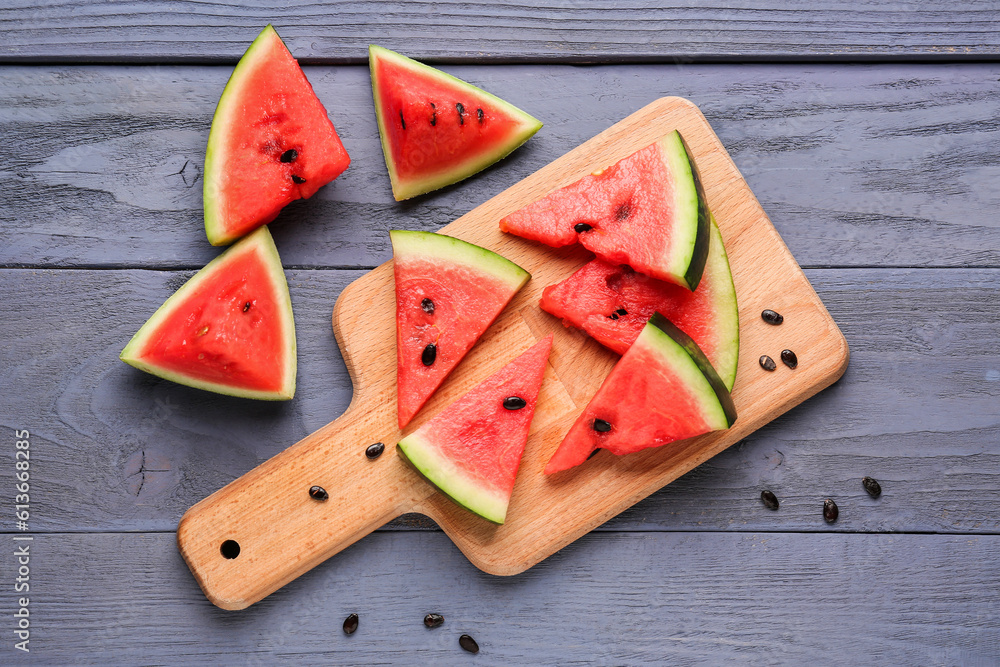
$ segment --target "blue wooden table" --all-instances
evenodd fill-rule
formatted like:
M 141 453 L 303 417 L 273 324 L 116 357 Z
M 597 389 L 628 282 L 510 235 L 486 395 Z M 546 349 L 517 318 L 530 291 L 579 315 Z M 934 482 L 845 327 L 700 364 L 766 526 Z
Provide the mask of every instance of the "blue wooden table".
M 792 664 L 1000 664 L 1000 146 L 1000 6 L 989 0 L 785 4 L 776 0 L 598 3 L 287 2 L 279 13 L 255 1 L 15 2 L 0 7 L 0 469 L 4 514 L 0 519 L 0 664 Z M 427 519 L 406 515 L 247 610 L 226 613 L 206 601 L 175 548 L 176 522 L 188 507 L 342 413 L 352 389 L 328 322 L 342 287 L 392 256 L 386 230 L 439 228 L 645 104 L 667 94 L 698 103 L 848 339 L 852 363 L 840 382 L 522 575 L 502 579 L 478 572 Z M 160 303 L 215 254 L 202 228 L 201 169 L 214 106 L 237 58 L 265 23 L 274 21 L 332 116 L 353 161 L 349 171 L 310 200 L 290 206 L 271 227 L 287 271 L 298 331 L 300 380 L 295 400 L 279 406 L 212 395 L 147 376 L 117 361 L 119 350 Z M 379 147 L 365 60 L 369 41 L 425 59 L 520 106 L 546 122 L 543 131 L 502 163 L 458 185 L 403 204 L 393 202 Z M 16 515 L 18 440 L 30 451 L 30 506 L 23 530 Z M 861 486 L 863 475 L 879 479 L 884 494 L 872 500 Z M 822 520 L 825 497 L 840 505 L 836 524 Z M 428 611 L 444 614 L 445 625 L 429 631 L 421 622 Z M 340 626 L 350 612 L 360 615 L 359 630 L 347 637 Z M 479 641 L 476 657 L 458 648 L 463 632 Z M 782 501 L 775 513 L 758 499 L 766 487 Z

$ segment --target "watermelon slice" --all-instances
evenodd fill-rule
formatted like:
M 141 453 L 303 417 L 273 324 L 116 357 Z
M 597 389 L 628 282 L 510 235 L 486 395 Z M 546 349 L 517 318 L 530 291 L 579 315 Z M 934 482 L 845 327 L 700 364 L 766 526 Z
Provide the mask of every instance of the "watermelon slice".
M 690 338 L 657 312 L 649 321 L 633 344 L 612 370 L 593 398 L 571 428 L 543 471 L 548 475 L 583 463 L 598 447 L 622 455 L 715 431 L 729 428 L 738 417 L 730 394 L 704 354 Z
M 739 346 L 739 317 L 735 289 L 722 237 L 713 219 L 707 262 L 698 288 L 693 292 L 679 286 L 650 278 L 625 266 L 611 264 L 599 259 L 592 260 L 563 282 L 545 288 L 540 303 L 542 309 L 562 319 L 565 325 L 581 328 L 602 344 L 622 355 L 639 335 L 652 315 L 658 311 L 691 337 L 708 358 L 728 389 L 732 390 L 736 375 Z
M 404 200 L 463 180 L 503 158 L 526 141 L 542 127 L 541 122 L 509 103 L 468 83 L 387 49 L 372 44 L 368 50 L 376 114 L 384 154 L 395 200 Z
M 390 231 L 393 248 L 397 315 L 397 366 L 398 414 L 400 429 L 408 423 L 477 341 L 514 295 L 530 279 L 530 274 L 508 260 L 484 248 L 441 234 L 413 231 Z
M 596 171 L 503 218 L 499 223 L 501 230 L 557 247 L 578 242 L 609 263 L 626 264 L 644 274 L 694 290 L 699 283 L 706 260 L 710 233 L 710 214 L 695 164 L 679 132 L 675 131 L 605 169 Z
M 174 382 L 223 394 L 267 400 L 288 400 L 294 395 L 296 372 L 296 343 L 290 296 L 280 260 L 269 231 L 266 226 L 245 237 L 213 260 L 176 291 L 139 330 L 120 354 L 121 359 L 132 366 Z
M 225 245 L 275 218 L 283 207 L 298 198 L 309 198 L 321 187 L 334 179 L 347 168 L 350 160 L 332 123 L 301 69 L 272 26 L 268 25 L 253 42 L 235 68 L 221 96 L 213 119 L 205 160 L 204 189 L 205 229 L 211 245 Z
M 399 450 L 424 476 L 455 501 L 479 515 L 498 524 L 504 523 L 517 472 L 526 443 L 552 341 L 550 334 L 446 408 L 438 415 L 398 443 Z

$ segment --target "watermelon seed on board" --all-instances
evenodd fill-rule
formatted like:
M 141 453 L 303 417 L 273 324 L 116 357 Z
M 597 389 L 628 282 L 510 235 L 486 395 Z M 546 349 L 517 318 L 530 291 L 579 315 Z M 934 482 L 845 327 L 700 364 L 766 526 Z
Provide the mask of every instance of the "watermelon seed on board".
M 773 359 L 767 355 L 762 355 L 759 359 L 759 366 L 766 371 L 770 372 L 776 370 L 776 365 Z
M 309 496 L 314 499 L 320 501 L 324 501 L 328 500 L 329 496 L 328 492 L 322 487 L 317 485 L 313 485 L 309 490 Z
M 791 349 L 786 349 L 781 351 L 780 357 L 783 363 L 787 366 L 792 369 L 796 368 L 798 364 L 797 356 Z
M 377 442 L 367 447 L 365 452 L 366 456 L 369 460 L 374 460 L 380 457 L 384 451 L 384 443 L 380 442 Z
M 776 325 L 782 324 L 783 320 L 783 316 L 779 313 L 773 310 L 769 309 L 762 310 L 761 316 L 764 321 L 769 324 Z

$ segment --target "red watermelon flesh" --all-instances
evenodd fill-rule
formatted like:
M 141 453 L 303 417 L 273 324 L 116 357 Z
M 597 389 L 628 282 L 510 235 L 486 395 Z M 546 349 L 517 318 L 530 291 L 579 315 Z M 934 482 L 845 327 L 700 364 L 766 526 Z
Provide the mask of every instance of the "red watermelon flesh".
M 562 471 L 583 463 L 597 448 L 606 449 L 618 456 L 728 428 L 736 421 L 736 412 L 730 394 L 704 355 L 693 341 L 661 315 L 655 314 L 617 364 L 571 428 L 543 471 L 547 474 Z
M 626 264 L 644 274 L 694 290 L 701 278 L 709 243 L 710 215 L 695 165 L 679 133 L 675 131 L 605 169 L 596 171 L 503 218 L 500 222 L 500 230 L 557 247 L 578 242 L 611 264 Z
M 498 524 L 503 523 L 528 435 L 552 341 L 550 334 L 446 408 L 438 415 L 398 443 L 399 450 L 428 479 L 457 502 L 474 512 Z
M 204 199 L 206 232 L 212 245 L 226 245 L 257 227 L 273 220 L 286 205 L 299 198 L 309 198 L 321 187 L 339 176 L 349 165 L 350 159 L 325 109 L 299 66 L 270 24 L 258 36 L 237 65 L 220 99 L 212 124 L 205 161 Z
M 234 245 L 200 271 L 171 296 L 136 334 L 120 355 L 123 361 L 148 372 L 189 386 L 242 397 L 276 400 L 290 399 L 294 393 L 296 369 L 296 346 L 290 299 L 281 264 L 267 227 L 263 227 Z
M 498 161 L 526 141 L 541 127 L 541 123 L 516 107 L 466 82 L 382 47 L 370 45 L 370 65 L 377 118 L 384 153 L 395 199 L 402 200 L 457 182 Z
M 615 265 L 599 259 L 592 260 L 563 282 L 545 287 L 540 308 L 562 319 L 564 324 L 582 329 L 599 342 L 619 354 L 624 354 L 638 336 L 654 313 L 660 312 L 695 341 L 708 358 L 728 389 L 732 389 L 735 380 L 739 348 L 739 316 L 734 285 L 721 235 L 713 221 L 708 259 L 698 288 L 693 292 L 677 285 L 654 279 L 637 272 L 626 265 Z
M 401 429 L 409 422 L 481 336 L 514 295 L 530 278 L 529 274 L 515 264 L 488 250 L 451 237 L 428 232 L 392 231 L 390 235 L 393 244 L 397 316 L 397 374 L 398 418 Z M 428 346 L 433 346 L 432 354 L 428 353 Z

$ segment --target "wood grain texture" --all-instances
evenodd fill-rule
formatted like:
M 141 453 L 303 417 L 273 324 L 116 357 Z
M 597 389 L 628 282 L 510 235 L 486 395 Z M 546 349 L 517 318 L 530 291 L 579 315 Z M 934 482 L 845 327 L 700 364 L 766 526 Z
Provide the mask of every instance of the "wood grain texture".
M 752 531 L 1000 532 L 1000 485 L 991 471 L 1000 470 L 1000 414 L 1000 270 L 887 270 L 807 270 L 808 277 L 850 343 L 853 361 L 841 381 L 605 524 L 599 531 Z M 9 430 L 27 428 L 32 432 L 33 529 L 41 531 L 173 531 L 186 508 L 341 414 L 351 401 L 352 387 L 328 323 L 333 304 L 343 287 L 362 275 L 360 271 L 288 270 L 299 345 L 299 380 L 296 398 L 286 404 L 268 404 L 214 395 L 170 383 L 132 369 L 116 359 L 119 351 L 145 320 L 192 272 L 92 270 L 0 270 L 4 317 L 0 319 L 0 426 Z M 842 513 L 832 527 L 821 521 L 820 505 L 825 496 L 837 499 Z M 877 502 L 866 497 L 859 480 L 865 474 L 881 479 L 885 495 Z M 768 512 L 758 500 L 762 488 L 772 488 L 781 500 L 780 512 Z M 389 529 L 434 528 L 433 522 L 410 514 Z M 2 466 L 0 484 L 12 484 L 12 466 Z M 744 357 L 775 351 L 744 348 Z
M 445 67 L 449 71 L 519 105 L 546 123 L 537 135 L 501 163 L 460 184 L 402 204 L 393 201 L 379 143 L 366 67 L 307 67 L 307 74 L 328 109 L 353 159 L 350 169 L 310 200 L 291 204 L 271 227 L 286 266 L 372 268 L 392 257 L 386 232 L 393 228 L 437 230 L 656 97 L 676 94 L 695 101 L 705 113 L 798 262 L 804 266 L 1000 266 L 1000 223 L 992 212 L 1000 208 L 1000 136 L 998 132 L 1000 64 L 945 65 L 720 65 L 588 67 L 546 66 Z M 204 236 L 201 203 L 201 168 L 212 114 L 230 67 L 6 67 L 0 75 L 0 205 L 0 266 L 198 268 L 215 255 Z
M 732 534 L 692 533 L 591 534 L 532 570 L 514 578 L 498 578 L 476 571 L 440 533 L 383 533 L 370 536 L 247 611 L 235 615 L 211 606 L 202 596 L 173 546 L 173 534 L 70 534 L 38 536 L 32 545 L 32 660 L 22 664 L 160 664 L 169 665 L 380 664 L 489 665 L 792 664 L 863 663 L 939 665 L 993 664 L 1000 660 L 1000 621 L 994 595 L 1000 584 L 1000 536 Z M 457 638 L 464 632 L 476 638 L 482 650 L 475 658 L 459 649 Z M 420 621 L 427 612 L 442 613 L 444 626 L 428 631 Z M 359 613 L 359 630 L 349 637 L 340 628 L 349 613 Z
M 520 573 L 718 453 L 840 378 L 849 363 L 847 344 L 698 108 L 687 100 L 671 96 L 649 104 L 446 227 L 442 232 L 493 250 L 527 270 L 533 279 L 518 293 L 455 372 L 402 433 L 395 426 L 395 308 L 392 263 L 386 263 L 349 285 L 338 299 L 331 320 L 356 392 L 346 414 L 190 508 L 177 527 L 179 548 L 210 601 L 226 609 L 241 609 L 254 603 L 396 516 L 412 510 L 432 517 L 477 567 L 500 576 Z M 741 313 L 740 346 L 774 344 L 795 348 L 801 364 L 794 372 L 755 373 L 753 355 L 742 355 L 732 396 L 740 417 L 732 428 L 622 458 L 600 453 L 593 461 L 554 476 L 540 472 L 618 357 L 587 337 L 570 331 L 536 307 L 544 287 L 564 279 L 590 259 L 580 248 L 553 249 L 499 232 L 498 220 L 556 189 L 634 153 L 674 130 L 680 131 L 700 173 L 708 204 L 725 241 Z M 428 493 L 428 485 L 392 451 L 373 464 L 361 457 L 358 441 L 394 443 L 547 334 L 554 333 L 546 393 L 541 394 L 504 525 L 497 526 L 459 507 L 443 493 Z M 784 314 L 786 322 L 777 330 L 754 317 L 769 306 Z M 305 492 L 316 483 L 332 493 L 330 505 L 313 502 Z M 234 539 L 243 547 L 238 557 L 226 556 L 220 546 Z
M 296 57 L 315 62 L 360 62 L 371 41 L 421 57 L 451 61 L 516 60 L 591 62 L 659 60 L 726 59 L 991 58 L 1000 55 L 997 33 L 1000 19 L 989 0 L 881 3 L 870 0 L 852 2 L 828 1 L 803 5 L 767 0 L 740 0 L 724 3 L 695 0 L 669 6 L 647 0 L 627 2 L 462 2 L 375 2 L 357 0 L 328 3 L 292 0 L 277 15 L 272 5 L 255 0 L 202 3 L 191 0 L 101 0 L 81 6 L 69 0 L 52 0 L 43 4 L 23 0 L 7 3 L 0 17 L 4 38 L 0 46 L 0 59 L 10 62 L 134 62 L 194 60 L 234 63 L 265 24 L 273 21 Z

